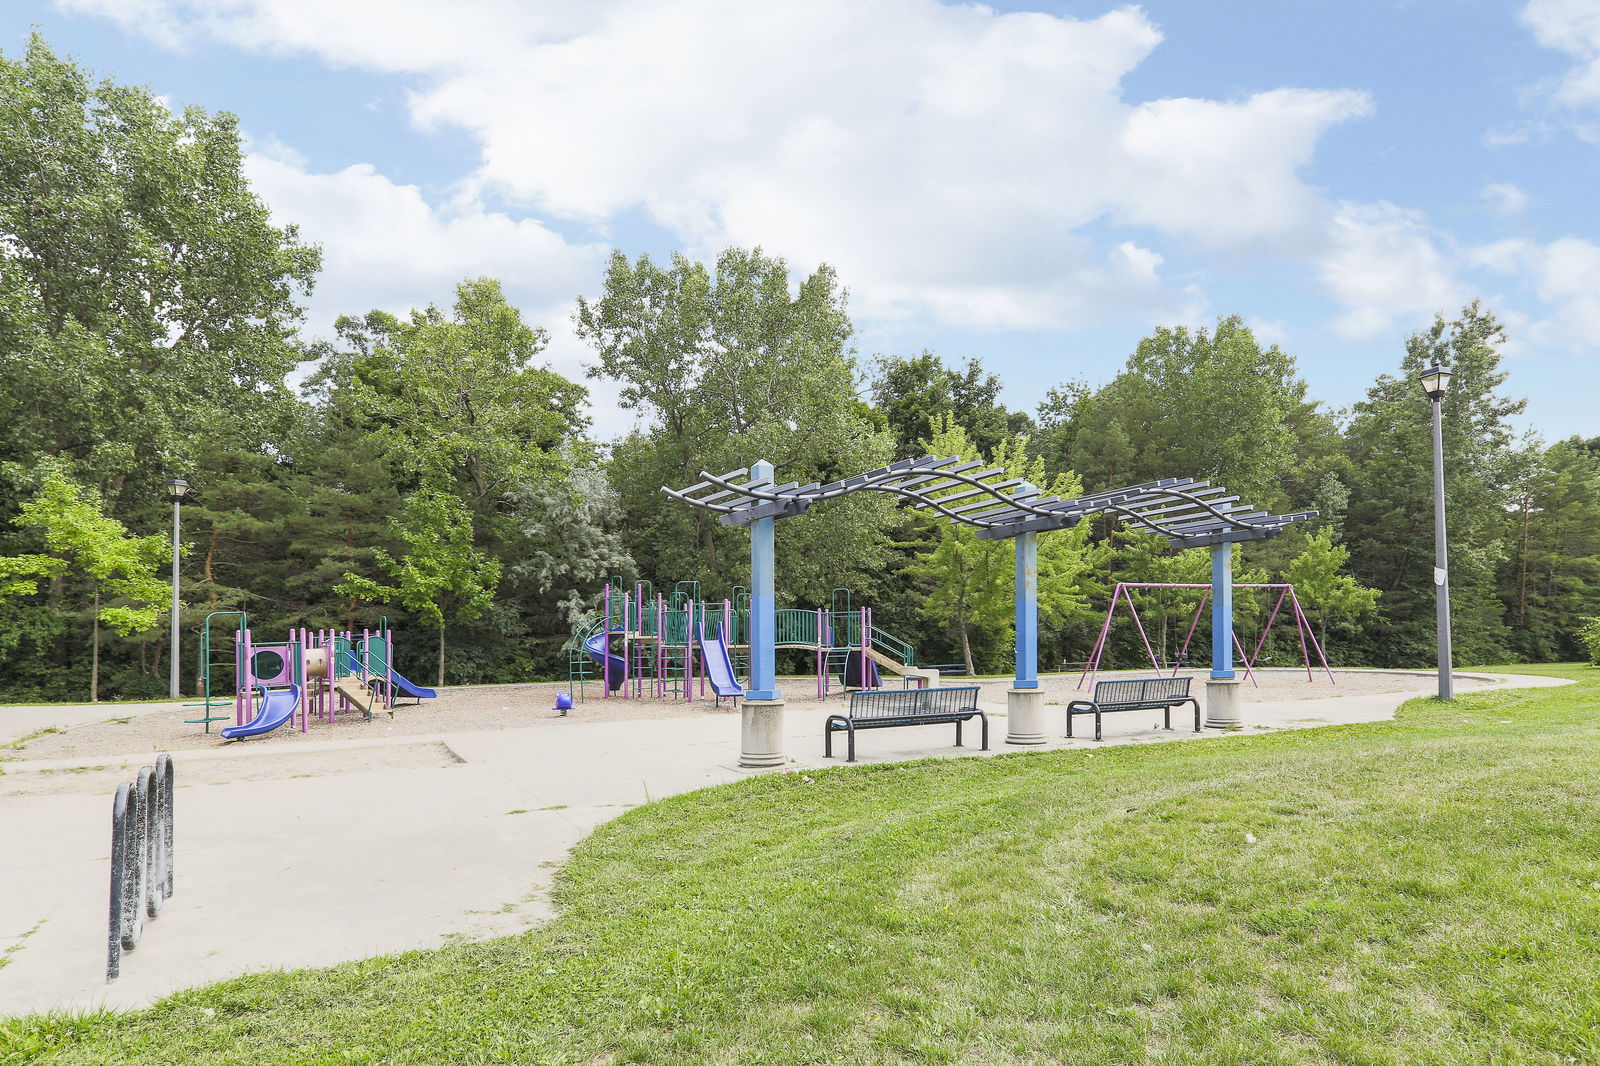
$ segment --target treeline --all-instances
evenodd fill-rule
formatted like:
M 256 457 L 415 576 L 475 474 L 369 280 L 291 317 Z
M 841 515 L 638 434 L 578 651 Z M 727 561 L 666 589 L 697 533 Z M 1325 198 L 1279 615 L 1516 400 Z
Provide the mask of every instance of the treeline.
M 1177 475 L 1213 478 L 1264 509 L 1320 511 L 1319 518 L 1243 551 L 1239 580 L 1291 580 L 1338 664 L 1426 666 L 1433 651 L 1430 411 L 1415 374 L 1437 360 L 1455 370 L 1444 422 L 1458 661 L 1578 658 L 1585 618 L 1600 612 L 1600 441 L 1518 437 L 1508 421 L 1521 410 L 1500 367 L 1503 327 L 1478 303 L 1407 338 L 1398 363 L 1351 411 L 1332 411 L 1308 396 L 1294 359 L 1230 316 L 1205 329 L 1157 329 L 1109 382 L 1065 381 L 1031 411 L 1008 410 L 981 359 L 858 353 L 842 282 L 826 265 L 803 279 L 760 250 L 728 249 L 712 264 L 614 254 L 600 291 L 580 300 L 573 325 L 594 352 L 589 375 L 615 382 L 637 428 L 614 442 L 594 439 L 585 388 L 544 365 L 545 330 L 524 321 L 493 279 L 474 278 L 403 318 L 376 310 L 340 319 L 334 342 L 306 345 L 297 330 L 321 257 L 292 227 L 277 227 L 243 178 L 234 119 L 192 108 L 176 115 L 144 89 L 98 83 L 36 39 L 24 57 L 0 59 L 0 513 L 0 701 L 151 696 L 166 691 L 171 477 L 194 486 L 183 508 L 185 657 L 207 613 L 245 609 L 257 634 L 391 623 L 402 667 L 456 684 L 565 677 L 565 642 L 611 578 L 667 590 L 688 579 L 717 599 L 747 583 L 747 536 L 659 493 L 766 457 L 786 481 L 827 481 L 920 453 L 980 457 L 1061 495 Z M 930 661 L 998 671 L 1010 666 L 1011 548 L 863 493 L 779 523 L 779 596 L 784 605 L 824 605 L 842 587 Z M 1042 663 L 1085 658 L 1115 581 L 1205 581 L 1204 552 L 1173 553 L 1147 533 L 1087 525 L 1041 538 Z M 1175 653 L 1196 598 L 1152 591 L 1138 602 L 1163 656 Z M 1131 665 L 1136 637 L 1121 626 L 1112 653 Z M 1261 604 L 1241 596 L 1241 628 L 1261 625 Z M 1299 657 L 1288 630 L 1274 661 Z

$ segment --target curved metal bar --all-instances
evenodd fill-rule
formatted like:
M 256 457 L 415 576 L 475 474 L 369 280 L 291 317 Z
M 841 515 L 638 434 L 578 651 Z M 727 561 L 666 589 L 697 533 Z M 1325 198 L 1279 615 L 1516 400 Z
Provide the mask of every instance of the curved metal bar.
M 733 478 L 747 476 L 748 468 L 719 475 L 701 471 L 701 482 L 682 490 L 663 487 L 662 492 L 682 502 L 725 515 L 737 515 L 767 504 L 796 505 L 795 514 L 811 504 L 870 490 L 898 497 L 901 506 L 921 508 L 973 528 L 997 531 L 1043 519 L 1051 529 L 1071 525 L 1093 514 L 1104 514 L 1138 524 L 1177 543 L 1235 533 L 1268 535 L 1311 514 L 1273 515 L 1253 510 L 1209 481 L 1191 478 L 1164 479 L 1064 500 L 1034 491 L 1019 491 L 1020 480 L 993 481 L 1007 473 L 1003 468 L 983 468 L 982 462 L 932 456 L 898 463 L 824 485 L 777 485 L 772 482 L 741 484 Z M 693 494 L 713 490 L 701 498 Z
M 827 491 L 780 493 L 736 484 L 702 470 L 701 477 L 708 484 L 758 500 L 773 502 L 807 501 L 813 503 L 845 496 L 855 492 L 869 490 L 895 495 L 931 509 L 949 518 L 979 528 L 990 528 L 997 523 L 970 520 L 941 505 L 938 498 L 926 494 L 963 484 L 978 489 L 987 494 L 997 503 L 1039 517 L 1051 517 L 1058 513 L 1041 509 L 1026 502 L 1028 498 L 1008 495 L 1004 490 L 965 473 L 907 467 L 895 470 L 884 470 L 853 484 L 841 484 Z M 936 474 L 936 484 L 914 490 L 901 488 L 893 482 L 926 473 Z M 726 513 L 734 513 L 745 508 L 704 503 L 681 492 L 664 489 L 670 495 L 682 501 Z M 982 476 L 991 476 L 1005 471 L 996 469 Z
M 1231 520 L 1226 513 L 1222 512 L 1191 493 L 1178 490 L 1169 490 L 1163 494 L 1178 496 L 1188 501 L 1218 519 L 1228 523 L 1237 529 L 1250 529 L 1250 526 Z
M 662 492 L 680 501 L 705 509 L 730 514 L 742 509 L 717 503 L 705 502 L 688 495 L 686 491 L 675 490 L 665 487 L 661 487 Z

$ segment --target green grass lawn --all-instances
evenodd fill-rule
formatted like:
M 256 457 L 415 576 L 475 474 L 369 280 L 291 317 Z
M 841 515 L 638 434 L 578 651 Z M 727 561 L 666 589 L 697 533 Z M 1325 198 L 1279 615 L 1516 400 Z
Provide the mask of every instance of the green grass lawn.
M 1600 672 L 1567 666 L 1539 671 L 1582 679 L 1568 688 L 1466 695 L 1452 705 L 1413 701 L 1396 722 L 1207 741 L 874 766 L 748 780 L 648 805 L 607 824 L 579 848 L 558 882 L 563 918 L 524 936 L 321 969 L 247 977 L 175 996 L 139 1014 L 28 1018 L 0 1023 L 0 1046 L 13 1060 L 71 1063 L 1240 1063 L 1551 1063 L 1600 1061 Z

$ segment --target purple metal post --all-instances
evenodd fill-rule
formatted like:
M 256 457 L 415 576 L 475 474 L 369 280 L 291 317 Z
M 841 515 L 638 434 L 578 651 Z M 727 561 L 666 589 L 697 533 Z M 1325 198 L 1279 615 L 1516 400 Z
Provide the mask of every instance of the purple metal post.
M 243 628 L 240 652 L 240 663 L 237 673 L 237 679 L 241 692 L 236 699 L 236 724 L 241 726 L 245 724 L 247 717 L 253 717 L 253 679 L 250 630 Z
M 611 605 L 611 586 L 609 582 L 604 586 L 603 601 L 602 634 L 604 634 L 602 645 L 603 653 L 600 661 L 602 676 L 602 699 L 610 699 L 609 673 L 610 631 Z

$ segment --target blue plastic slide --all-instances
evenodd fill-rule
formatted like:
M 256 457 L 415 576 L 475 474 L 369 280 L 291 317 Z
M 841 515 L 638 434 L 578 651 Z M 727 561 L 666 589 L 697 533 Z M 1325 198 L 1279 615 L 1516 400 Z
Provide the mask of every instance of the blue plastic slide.
M 301 688 L 298 684 L 279 689 L 268 689 L 264 686 L 256 686 L 263 693 L 263 699 L 254 717 L 244 725 L 224 727 L 220 735 L 225 739 L 241 739 L 270 732 L 293 718 L 301 696 Z
M 719 699 L 724 697 L 741 698 L 746 691 L 736 678 L 732 666 L 728 646 L 719 621 L 713 636 L 707 636 L 703 624 L 698 630 L 698 637 L 705 669 L 705 675 Z
M 391 668 L 389 675 L 389 680 L 400 693 L 418 699 L 431 699 L 437 697 L 437 691 L 432 688 L 425 688 L 414 684 Z
M 432 699 L 437 697 L 437 690 L 416 685 L 390 667 L 389 680 L 400 693 L 418 699 Z M 346 672 L 361 675 L 365 673 L 358 656 L 352 651 L 345 651 L 344 668 Z
M 615 691 L 621 687 L 625 674 L 625 665 L 621 656 L 613 653 L 609 650 L 609 634 L 603 631 L 588 638 L 584 643 L 584 647 L 589 656 L 603 666 L 609 690 Z

